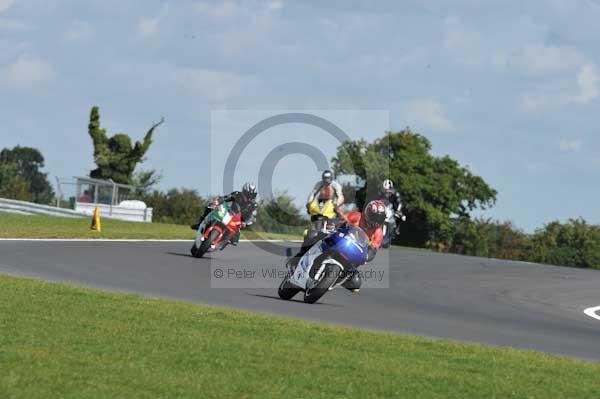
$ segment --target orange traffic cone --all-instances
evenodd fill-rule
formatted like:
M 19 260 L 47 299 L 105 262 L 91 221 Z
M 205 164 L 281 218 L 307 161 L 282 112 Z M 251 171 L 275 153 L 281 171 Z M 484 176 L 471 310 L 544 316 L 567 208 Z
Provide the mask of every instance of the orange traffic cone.
M 101 228 L 100 211 L 98 207 L 96 207 L 93 213 L 91 226 L 91 230 L 101 232 Z

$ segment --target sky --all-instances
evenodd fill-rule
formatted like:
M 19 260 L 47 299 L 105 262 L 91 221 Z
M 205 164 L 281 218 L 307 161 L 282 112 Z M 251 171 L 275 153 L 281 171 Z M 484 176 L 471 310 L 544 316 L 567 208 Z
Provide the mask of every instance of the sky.
M 376 139 L 387 129 L 398 130 L 407 126 L 431 139 L 434 155 L 448 155 L 465 165 L 499 191 L 497 204 L 482 215 L 512 222 L 529 232 L 549 221 L 580 217 L 600 224 L 600 29 L 600 0 L 494 1 L 365 1 L 295 2 L 279 0 L 266 1 L 40 0 L 0 0 L 0 147 L 33 146 L 42 150 L 50 178 L 86 175 L 93 167 L 92 144 L 87 132 L 90 107 L 99 105 L 103 124 L 110 134 L 125 132 L 138 141 L 152 124 L 164 116 L 167 122 L 159 127 L 142 168 L 162 171 L 161 189 L 188 187 L 205 194 L 221 190 L 223 161 L 243 132 L 266 117 L 291 111 L 312 113 L 330 118 L 352 138 Z M 235 182 L 256 178 L 261 161 L 277 146 L 294 140 L 318 146 L 328 159 L 335 153 L 336 141 L 314 126 L 290 124 L 273 128 L 246 148 Z M 285 156 L 278 164 L 272 182 L 276 190 L 287 191 L 302 201 L 320 175 L 314 162 L 302 154 Z M 229 110 L 226 122 L 218 115 Z

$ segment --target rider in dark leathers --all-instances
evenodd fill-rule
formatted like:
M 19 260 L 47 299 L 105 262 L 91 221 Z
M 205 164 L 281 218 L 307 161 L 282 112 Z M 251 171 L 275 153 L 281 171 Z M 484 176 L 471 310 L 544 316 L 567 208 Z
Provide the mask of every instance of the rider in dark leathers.
M 256 201 L 257 192 L 255 184 L 251 183 L 245 183 L 241 191 L 236 191 L 224 196 L 216 198 L 213 202 L 219 203 L 223 201 L 230 202 L 233 212 L 237 213 L 238 209 L 241 212 L 242 228 L 250 225 L 255 222 L 258 205 Z M 205 218 L 214 209 L 208 205 L 203 214 L 199 219 L 197 223 L 191 226 L 192 230 L 197 230 Z M 240 229 L 235 236 L 230 238 L 230 243 L 233 245 L 238 245 L 240 234 Z

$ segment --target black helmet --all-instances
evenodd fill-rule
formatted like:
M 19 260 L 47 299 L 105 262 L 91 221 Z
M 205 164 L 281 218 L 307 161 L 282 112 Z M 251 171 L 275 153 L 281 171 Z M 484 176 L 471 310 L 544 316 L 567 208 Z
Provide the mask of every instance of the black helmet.
M 331 184 L 331 183 L 333 179 L 333 175 L 331 171 L 329 170 L 325 170 L 322 174 L 322 181 L 327 185 Z
M 242 192 L 246 198 L 250 199 L 254 199 L 256 197 L 257 193 L 256 185 L 254 183 L 248 182 L 244 184 L 242 188 Z

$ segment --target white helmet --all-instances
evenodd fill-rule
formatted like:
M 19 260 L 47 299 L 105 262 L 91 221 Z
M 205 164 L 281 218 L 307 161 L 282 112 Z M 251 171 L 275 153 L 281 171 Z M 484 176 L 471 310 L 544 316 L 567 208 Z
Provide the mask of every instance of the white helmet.
M 393 182 L 389 179 L 385 179 L 382 185 L 384 190 L 390 190 L 394 188 Z
M 248 182 L 244 184 L 242 188 L 242 192 L 246 197 L 250 199 L 254 199 L 256 197 L 257 191 L 256 186 L 254 183 Z
M 325 170 L 322 174 L 322 181 L 326 186 L 330 185 L 333 179 L 333 175 L 331 171 L 329 170 Z

